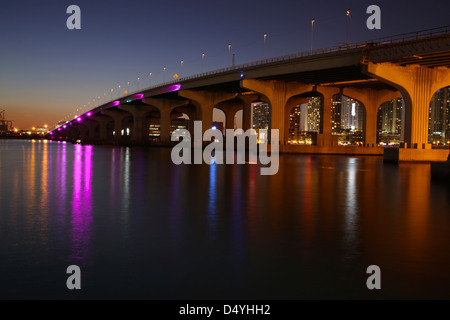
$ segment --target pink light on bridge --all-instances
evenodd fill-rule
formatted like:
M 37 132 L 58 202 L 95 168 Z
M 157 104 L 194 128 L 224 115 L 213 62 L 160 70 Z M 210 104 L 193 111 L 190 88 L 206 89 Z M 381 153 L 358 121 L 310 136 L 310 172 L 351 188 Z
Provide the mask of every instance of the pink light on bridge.
M 82 119 L 79 117 L 75 119 L 79 122 L 81 122 Z
M 89 117 L 93 114 L 90 112 L 88 112 L 87 115 Z
M 181 87 L 181 85 L 180 84 L 177 84 L 173 85 L 167 87 L 167 92 L 179 91 Z
M 113 102 L 112 103 L 113 108 L 115 106 L 117 106 L 121 103 L 119 102 L 121 101 L 117 100 Z

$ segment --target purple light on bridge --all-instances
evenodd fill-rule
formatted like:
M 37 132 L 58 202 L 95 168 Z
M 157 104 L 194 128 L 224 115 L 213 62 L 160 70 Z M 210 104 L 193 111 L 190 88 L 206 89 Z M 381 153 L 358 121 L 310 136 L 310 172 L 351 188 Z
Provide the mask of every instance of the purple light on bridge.
M 165 88 L 167 88 L 167 92 L 171 92 L 178 91 L 180 90 L 181 86 L 180 84 L 174 84 L 176 85 L 172 85 Z
M 79 122 L 81 122 L 82 119 L 79 117 L 75 119 Z
M 66 127 L 67 129 L 67 125 L 63 125 L 64 130 Z
M 89 117 L 93 114 L 90 112 L 88 112 L 87 115 Z
M 48 133 L 51 135 L 53 135 L 53 132 Z
M 117 106 L 121 103 L 119 102 L 121 101 L 117 100 L 113 102 L 112 103 L 113 108 L 115 106 Z
M 61 131 L 61 128 L 58 128 L 58 131 Z

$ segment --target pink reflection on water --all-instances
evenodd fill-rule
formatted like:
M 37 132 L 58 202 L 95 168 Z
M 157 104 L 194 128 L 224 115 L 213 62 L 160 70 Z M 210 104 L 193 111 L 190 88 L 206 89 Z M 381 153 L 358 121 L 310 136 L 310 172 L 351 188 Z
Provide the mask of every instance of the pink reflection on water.
M 92 162 L 93 146 L 87 146 L 75 145 L 74 155 L 73 176 L 73 194 L 72 205 L 71 228 L 72 249 L 70 261 L 82 265 L 86 264 L 90 257 L 91 252 L 92 220 L 93 222 L 92 211 L 92 187 L 91 183 L 92 179 Z

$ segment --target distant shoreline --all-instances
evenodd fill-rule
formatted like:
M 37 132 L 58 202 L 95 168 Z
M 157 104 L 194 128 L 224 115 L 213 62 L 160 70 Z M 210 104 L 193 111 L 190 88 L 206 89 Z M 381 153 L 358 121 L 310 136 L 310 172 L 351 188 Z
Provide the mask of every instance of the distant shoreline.
M 38 140 L 43 140 L 48 139 L 44 136 L 40 135 L 0 135 L 0 139 L 3 140 L 33 140 L 31 139 Z

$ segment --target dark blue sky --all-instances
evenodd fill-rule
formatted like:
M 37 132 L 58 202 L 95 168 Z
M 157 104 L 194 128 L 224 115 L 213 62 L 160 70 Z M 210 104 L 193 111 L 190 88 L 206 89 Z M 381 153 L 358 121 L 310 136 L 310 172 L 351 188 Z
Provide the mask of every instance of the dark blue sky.
M 180 73 L 180 61 L 184 59 L 183 76 L 201 72 L 201 52 L 206 54 L 205 71 L 221 68 L 228 65 L 228 55 L 227 44 L 231 42 L 237 64 L 263 59 L 263 34 L 267 32 L 267 58 L 310 49 L 311 18 L 315 18 L 314 47 L 319 48 L 336 45 L 345 41 L 346 29 L 345 9 L 351 9 L 349 40 L 351 42 L 442 26 L 450 25 L 450 3 L 445 0 L 411 1 L 374 1 L 358 0 L 346 1 L 236 0 L 218 1 L 213 0 L 115 1 L 88 1 L 82 0 L 62 1 L 29 1 L 16 0 L 7 2 L 2 0 L 0 10 L 0 109 L 6 109 L 8 118 L 14 120 L 17 127 L 28 128 L 46 123 L 51 125 L 85 105 L 100 96 L 106 92 L 109 100 L 111 89 L 125 88 L 130 80 L 132 90 L 137 90 L 137 77 L 141 77 L 140 88 L 149 86 L 149 72 L 153 72 L 152 85 L 163 81 L 163 67 L 167 66 L 166 80 L 171 80 L 173 74 Z M 382 12 L 382 30 L 368 30 L 366 26 L 366 8 L 372 4 L 380 5 Z M 67 30 L 66 25 L 66 8 L 73 3 L 81 8 L 82 30 Z

